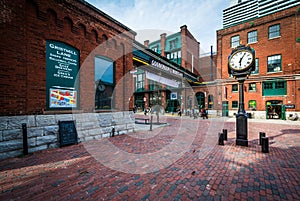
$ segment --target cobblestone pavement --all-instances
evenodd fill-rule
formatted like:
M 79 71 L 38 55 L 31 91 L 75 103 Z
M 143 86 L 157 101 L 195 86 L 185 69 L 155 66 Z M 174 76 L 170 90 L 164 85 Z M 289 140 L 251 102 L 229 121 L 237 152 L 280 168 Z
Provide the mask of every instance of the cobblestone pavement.
M 259 122 L 249 121 L 249 147 L 235 146 L 235 122 L 229 121 L 224 122 L 220 119 L 197 119 L 173 117 L 167 117 L 162 121 L 167 121 L 168 125 L 161 127 L 156 127 L 151 131 L 143 129 L 127 135 L 116 136 L 106 140 L 120 150 L 108 153 L 105 149 L 104 144 L 100 145 L 101 140 L 37 152 L 23 157 L 6 159 L 0 162 L 0 200 L 184 200 L 300 200 L 300 125 L 278 122 L 263 121 Z M 145 174 L 115 170 L 104 165 L 105 161 L 98 160 L 96 155 L 91 154 L 91 150 L 99 149 L 97 153 L 105 155 L 106 160 L 117 158 L 114 162 L 123 164 L 123 168 L 130 170 L 134 162 L 118 157 L 121 150 L 138 155 L 148 153 L 155 153 L 167 146 L 172 144 L 177 135 L 190 137 L 188 128 L 197 127 L 196 134 L 189 148 L 174 163 Z M 270 140 L 269 153 L 262 153 L 258 141 L 259 131 L 265 131 Z M 223 128 L 228 130 L 228 139 L 223 146 L 217 145 L 217 131 L 222 132 Z M 179 124 L 183 128 L 182 132 L 175 134 Z M 159 157 L 168 159 L 168 155 Z

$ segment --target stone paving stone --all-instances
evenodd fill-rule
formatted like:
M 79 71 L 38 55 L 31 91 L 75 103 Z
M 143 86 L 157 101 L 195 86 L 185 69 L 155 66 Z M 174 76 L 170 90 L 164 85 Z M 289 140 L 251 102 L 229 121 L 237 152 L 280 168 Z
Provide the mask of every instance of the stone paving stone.
M 209 121 L 184 119 L 183 127 L 189 128 L 190 121 L 199 121 L 199 127 L 198 132 L 189 150 L 185 153 L 175 162 L 164 168 L 145 174 L 134 174 L 122 172 L 108 168 L 91 155 L 82 144 L 75 145 L 41 151 L 27 156 L 0 161 L 0 200 L 130 200 L 270 200 L 300 200 L 300 135 L 300 126 L 296 125 L 282 124 L 249 123 L 249 147 L 235 146 L 235 123 L 229 122 L 224 124 L 224 128 L 228 129 L 228 139 L 223 146 L 217 146 L 217 142 L 206 156 L 201 149 L 209 126 Z M 139 139 L 129 135 L 117 136 L 108 140 L 114 145 L 125 152 L 137 154 L 144 154 L 156 152 L 168 145 L 175 139 L 173 130 L 179 128 L 174 124 L 179 120 L 168 119 L 173 126 L 165 127 L 162 134 L 136 131 L 135 135 L 142 135 L 147 138 Z M 271 137 L 270 150 L 268 154 L 263 154 L 257 140 L 259 131 L 265 131 L 267 136 Z M 128 164 L 133 165 L 129 159 L 120 159 Z M 97 149 L 97 140 L 91 144 Z M 293 139 L 285 137 L 293 135 Z M 113 152 L 110 158 L 115 157 Z

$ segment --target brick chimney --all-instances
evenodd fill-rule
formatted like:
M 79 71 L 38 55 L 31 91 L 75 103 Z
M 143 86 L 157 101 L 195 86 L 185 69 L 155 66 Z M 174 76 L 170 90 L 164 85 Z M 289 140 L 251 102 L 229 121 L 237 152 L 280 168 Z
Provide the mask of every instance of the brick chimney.
M 166 35 L 168 34 L 164 33 L 160 35 L 161 39 L 160 38 L 161 48 L 161 55 L 164 57 L 166 57 L 165 51 L 166 43 Z
M 183 31 L 186 32 L 187 30 L 187 25 L 184 25 L 180 27 L 182 33 Z
M 144 43 L 144 47 L 145 45 L 148 49 L 149 45 L 149 40 L 145 40 Z
M 191 71 L 191 66 L 188 65 L 187 58 L 187 27 L 188 26 L 184 25 L 180 27 L 181 31 L 180 30 L 181 40 L 181 55 L 182 59 L 181 62 L 181 66 L 182 66 L 187 69 Z

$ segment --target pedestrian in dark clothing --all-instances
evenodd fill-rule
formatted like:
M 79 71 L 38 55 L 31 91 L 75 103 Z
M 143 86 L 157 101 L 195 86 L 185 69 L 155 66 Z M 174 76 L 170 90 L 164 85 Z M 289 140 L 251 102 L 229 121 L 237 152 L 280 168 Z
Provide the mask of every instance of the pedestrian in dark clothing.
M 207 120 L 208 118 L 208 111 L 209 110 L 205 109 L 205 116 Z
M 179 116 L 181 116 L 181 108 L 179 107 L 177 107 L 177 111 Z
M 201 111 L 201 117 L 204 119 L 208 119 L 208 111 L 204 108 L 202 108 Z

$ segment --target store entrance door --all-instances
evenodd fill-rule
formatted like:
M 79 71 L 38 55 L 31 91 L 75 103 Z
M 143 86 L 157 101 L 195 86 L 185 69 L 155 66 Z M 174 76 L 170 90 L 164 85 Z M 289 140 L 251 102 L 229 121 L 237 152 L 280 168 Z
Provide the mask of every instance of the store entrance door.
M 222 116 L 229 116 L 229 106 L 228 101 L 223 101 L 222 104 Z
M 269 119 L 280 119 L 285 120 L 286 118 L 285 112 L 285 108 L 282 102 L 283 101 L 278 100 L 274 100 L 272 101 L 267 101 L 266 104 L 266 118 Z

